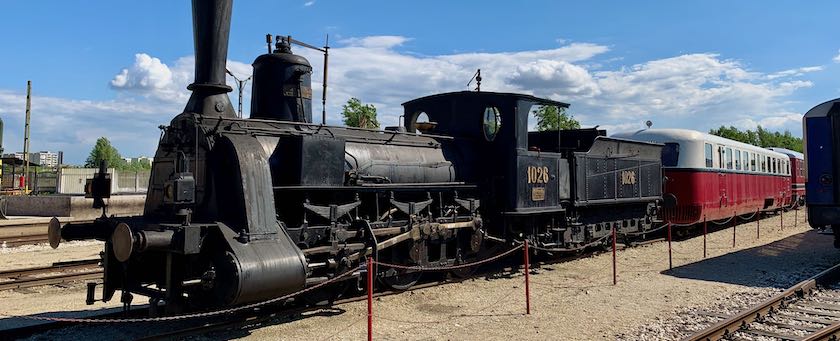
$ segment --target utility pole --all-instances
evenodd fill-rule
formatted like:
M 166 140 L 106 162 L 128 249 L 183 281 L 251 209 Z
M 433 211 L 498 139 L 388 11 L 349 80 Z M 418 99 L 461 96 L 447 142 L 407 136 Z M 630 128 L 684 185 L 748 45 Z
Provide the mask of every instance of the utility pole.
M 31 100 L 31 80 L 27 80 L 27 84 L 25 122 L 24 147 L 24 176 L 24 192 L 25 194 L 29 192 L 29 181 L 28 181 L 30 158 L 29 154 L 30 134 Z
M 239 98 L 238 107 L 238 112 L 239 118 L 243 118 L 243 89 L 246 82 L 250 80 L 253 76 L 250 76 L 242 81 L 229 70 L 226 70 L 229 75 L 232 76 L 237 83 L 238 89 L 238 100 Z

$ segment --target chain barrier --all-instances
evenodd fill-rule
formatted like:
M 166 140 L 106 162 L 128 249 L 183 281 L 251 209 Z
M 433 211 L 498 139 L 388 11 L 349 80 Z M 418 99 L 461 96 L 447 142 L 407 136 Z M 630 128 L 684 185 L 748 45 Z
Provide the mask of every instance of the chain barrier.
M 725 226 L 731 222 L 736 216 L 731 216 L 733 217 L 729 217 L 726 221 L 722 222 L 718 222 L 713 220 L 709 221 L 708 222 L 718 226 Z
M 373 260 L 373 263 L 382 266 L 396 269 L 422 271 L 448 271 L 472 267 L 491 262 L 511 254 L 523 248 L 523 244 L 518 244 L 518 245 L 509 250 L 485 259 L 473 262 L 450 266 L 425 267 L 418 265 L 404 265 L 394 264 Z
M 105 318 L 101 319 L 89 318 L 71 318 L 40 316 L 18 315 L 11 315 L 0 313 L 0 316 L 11 318 L 57 322 L 84 323 L 127 323 L 150 322 L 175 321 L 198 318 L 202 318 L 234 313 L 242 311 L 256 308 L 286 300 L 336 282 L 343 278 L 353 274 L 356 271 L 361 269 L 360 265 L 342 274 L 324 282 L 303 289 L 295 292 L 271 299 L 232 308 L 206 312 L 181 315 L 159 317 L 137 318 Z
M 529 245 L 529 248 L 540 251 L 547 252 L 572 252 L 582 250 L 591 247 L 596 246 L 605 240 L 611 237 L 611 235 L 607 235 L 594 240 L 594 241 L 581 246 L 571 248 L 557 249 L 547 248 L 541 247 L 534 245 Z

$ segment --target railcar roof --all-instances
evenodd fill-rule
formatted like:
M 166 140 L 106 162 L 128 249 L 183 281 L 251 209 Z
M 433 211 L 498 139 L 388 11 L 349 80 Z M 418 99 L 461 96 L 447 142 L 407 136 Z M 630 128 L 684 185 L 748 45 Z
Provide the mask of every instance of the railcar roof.
M 774 151 L 749 144 L 698 131 L 687 129 L 670 128 L 666 129 L 644 129 L 634 132 L 617 134 L 614 136 L 636 139 L 643 139 L 645 135 L 657 136 L 677 141 L 702 141 L 723 144 L 727 146 L 745 150 L 765 153 L 777 157 L 787 157 L 787 155 Z
M 767 149 L 787 155 L 791 157 L 804 160 L 804 154 L 799 152 L 779 147 L 770 147 Z
M 490 98 L 497 97 L 507 97 L 530 101 L 544 105 L 552 105 L 565 108 L 570 106 L 570 104 L 566 103 L 538 97 L 526 94 L 514 93 L 490 92 L 480 91 L 460 91 L 456 92 L 452 92 L 436 94 L 418 98 L 406 102 L 401 105 L 405 106 L 432 100 L 484 97 Z
M 809 110 L 804 116 L 805 118 L 814 117 L 823 117 L 827 116 L 829 112 L 834 110 L 838 110 L 836 105 L 840 104 L 840 98 L 835 99 L 827 101 L 816 106 Z

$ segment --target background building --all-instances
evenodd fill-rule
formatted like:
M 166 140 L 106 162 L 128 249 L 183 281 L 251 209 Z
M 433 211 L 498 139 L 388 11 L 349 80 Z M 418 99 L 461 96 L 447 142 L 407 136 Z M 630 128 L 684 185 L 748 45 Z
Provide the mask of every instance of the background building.
M 43 167 L 50 167 L 55 168 L 63 164 L 63 152 L 61 151 L 56 152 L 44 151 L 30 153 L 30 162 L 37 164 Z M 13 157 L 23 160 L 24 158 L 24 152 L 16 152 L 12 154 L 7 154 L 3 156 L 15 156 Z

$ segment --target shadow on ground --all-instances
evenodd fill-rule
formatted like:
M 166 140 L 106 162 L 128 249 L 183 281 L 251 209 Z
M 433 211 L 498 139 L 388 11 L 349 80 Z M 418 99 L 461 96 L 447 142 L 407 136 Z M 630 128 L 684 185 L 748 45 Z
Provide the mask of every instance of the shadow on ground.
M 840 250 L 833 248 L 833 240 L 831 236 L 819 234 L 815 229 L 782 239 L 774 242 L 676 267 L 671 270 L 662 271 L 662 274 L 682 278 L 733 284 L 755 287 L 767 287 L 786 288 L 840 262 Z
M 197 327 L 210 323 L 216 323 L 227 320 L 239 321 L 251 315 L 229 314 L 211 318 L 194 318 L 185 320 L 117 323 L 60 323 L 46 331 L 39 327 L 49 322 L 15 317 L 5 317 L 0 320 L 0 340 L 28 338 L 39 340 L 63 339 L 94 340 L 136 339 L 152 337 L 157 334 L 164 333 L 174 328 L 180 330 L 190 327 Z M 228 339 L 244 337 L 250 335 L 251 330 L 318 316 L 333 316 L 345 313 L 344 309 L 333 307 L 324 307 L 286 313 L 281 312 L 271 315 L 269 319 L 221 327 L 218 331 L 209 330 L 203 335 L 212 339 Z M 57 311 L 28 315 L 33 316 L 53 318 L 70 318 L 83 319 L 89 316 L 95 316 L 102 319 L 101 315 L 120 312 L 121 308 L 108 308 L 96 310 L 66 311 Z M 118 320 L 121 316 L 107 316 Z

